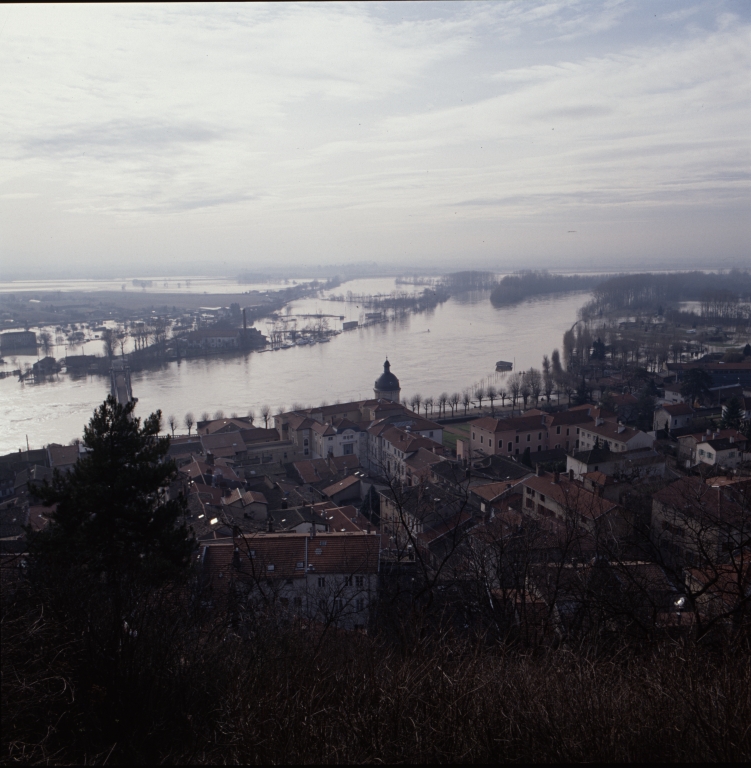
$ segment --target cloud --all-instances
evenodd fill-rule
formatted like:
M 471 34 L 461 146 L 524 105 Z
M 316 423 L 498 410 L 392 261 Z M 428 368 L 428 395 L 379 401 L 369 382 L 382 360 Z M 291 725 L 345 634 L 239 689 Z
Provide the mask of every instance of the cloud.
M 508 227 L 516 220 L 622 212 L 695 208 L 740 205 L 748 194 L 748 127 L 750 115 L 751 23 L 742 16 L 729 23 L 726 5 L 665 3 L 659 19 L 649 3 L 559 1 L 476 4 L 320 5 L 13 7 L 0 50 L 0 66 L 6 74 L 0 85 L 0 172 L 6 194 L 45 193 L 33 198 L 7 198 L 61 228 L 54 240 L 79 253 L 98 252 L 94 243 L 126 228 L 133 252 L 155 240 L 200 259 L 203 238 L 241 255 L 252 240 L 256 252 L 318 258 L 333 244 L 372 253 L 440 248 L 457 253 L 473 226 Z M 32 238 L 18 216 L 5 225 L 4 247 L 26 248 Z

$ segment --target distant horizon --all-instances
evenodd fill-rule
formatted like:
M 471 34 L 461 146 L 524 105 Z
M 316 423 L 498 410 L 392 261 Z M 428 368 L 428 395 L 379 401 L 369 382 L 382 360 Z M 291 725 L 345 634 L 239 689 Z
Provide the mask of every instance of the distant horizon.
M 408 266 L 374 262 L 370 265 L 341 263 L 316 265 L 308 264 L 292 264 L 274 267 L 270 265 L 229 266 L 221 273 L 200 272 L 196 264 L 196 271 L 180 271 L 168 272 L 156 268 L 117 273 L 108 268 L 95 272 L 78 270 L 51 274 L 49 269 L 43 272 L 31 271 L 14 275 L 0 274 L 0 284 L 23 282 L 92 281 L 130 281 L 139 279 L 158 280 L 190 280 L 194 279 L 235 281 L 244 273 L 250 273 L 270 282 L 287 279 L 322 279 L 338 276 L 348 280 L 369 278 L 414 276 L 438 277 L 459 271 L 479 271 L 500 274 L 511 274 L 527 271 L 546 271 L 556 274 L 627 274 L 657 272 L 685 272 L 689 271 L 724 272 L 736 269 L 748 272 L 751 266 L 745 263 L 715 264 L 711 266 L 695 264 L 634 264 L 624 267 L 584 265 L 580 266 L 539 266 L 495 267 L 491 265 L 452 265 L 429 267 L 425 265 L 412 267 Z M 244 284 L 238 281 L 238 288 Z

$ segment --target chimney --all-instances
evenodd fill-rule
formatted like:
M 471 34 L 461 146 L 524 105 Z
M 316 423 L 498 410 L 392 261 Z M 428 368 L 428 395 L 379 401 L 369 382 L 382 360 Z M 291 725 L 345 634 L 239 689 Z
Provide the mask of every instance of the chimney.
M 535 472 L 536 476 L 540 476 L 541 474 L 541 468 L 539 462 L 535 467 Z
M 604 419 L 600 417 L 597 417 L 595 423 L 596 426 L 600 426 L 604 424 Z
M 273 519 L 270 515 L 268 518 L 268 532 L 273 534 L 274 530 L 273 523 Z
M 310 533 L 310 537 L 311 539 L 315 538 L 316 535 L 315 522 L 312 522 L 311 525 Z
M 209 451 L 207 451 L 206 456 L 206 463 L 210 466 L 214 466 L 215 462 L 214 456 L 213 452 Z
M 735 441 L 735 440 L 734 436 L 730 436 L 729 441 L 732 445 Z
M 707 436 L 711 434 L 711 431 L 708 427 L 706 430 L 706 434 Z
M 623 424 L 619 423 L 617 429 L 617 433 L 620 434 L 624 432 L 625 431 L 625 427 Z
M 572 469 L 570 469 L 568 473 L 569 475 L 569 479 L 572 483 L 574 480 L 574 470 Z
M 560 480 L 560 473 L 556 471 L 554 474 L 553 484 L 558 484 Z

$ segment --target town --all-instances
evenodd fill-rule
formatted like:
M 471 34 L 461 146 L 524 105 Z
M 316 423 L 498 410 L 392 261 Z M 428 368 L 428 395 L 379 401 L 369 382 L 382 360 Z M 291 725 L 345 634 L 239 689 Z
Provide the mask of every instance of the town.
M 612 630 L 698 635 L 734 631 L 750 600 L 748 577 L 751 389 L 751 348 L 739 363 L 724 363 L 713 354 L 689 363 L 667 363 L 636 392 L 622 393 L 626 374 L 613 368 L 584 379 L 573 404 L 554 404 L 529 382 L 535 373 L 517 374 L 520 392 L 511 387 L 510 408 L 496 409 L 493 390 L 445 415 L 452 398 L 440 397 L 420 414 L 420 400 L 408 405 L 387 359 L 368 399 L 272 414 L 266 408 L 258 422 L 251 416 L 186 417 L 187 433 L 176 433 L 177 419 L 170 418 L 169 456 L 178 470 L 165 493 L 188 500 L 183 520 L 198 541 L 197 566 L 220 594 L 241 590 L 247 600 L 272 598 L 279 610 L 346 630 L 374 632 L 394 609 L 390 595 L 409 573 L 415 592 L 396 601 L 425 601 L 422 589 L 441 590 L 442 609 L 474 630 L 493 628 L 550 643 L 592 632 L 591 622 L 602 621 Z M 19 570 L 28 530 L 43 530 L 55 510 L 41 503 L 34 489 L 57 472 L 69 472 L 89 449 L 80 441 L 0 457 L 3 575 Z M 112 364 L 111 392 L 118 404 L 135 403 L 128 366 L 119 359 Z M 649 424 L 644 424 L 643 392 L 653 393 Z M 593 583 L 598 586 L 599 619 L 592 618 Z M 514 411 L 518 401 L 534 397 L 536 407 Z

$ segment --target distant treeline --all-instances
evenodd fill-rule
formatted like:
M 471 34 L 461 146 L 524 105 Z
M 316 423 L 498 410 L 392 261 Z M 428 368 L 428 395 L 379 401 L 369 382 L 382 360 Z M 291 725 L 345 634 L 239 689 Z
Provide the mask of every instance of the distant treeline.
M 582 314 L 585 318 L 596 314 L 623 311 L 627 312 L 653 309 L 658 310 L 665 305 L 683 301 L 702 301 L 702 314 L 708 316 L 723 317 L 733 313 L 739 302 L 751 299 L 751 273 L 735 269 L 728 272 L 710 273 L 696 271 L 692 272 L 659 274 L 647 273 L 615 276 L 602 281 L 595 287 L 593 300 L 583 308 Z
M 496 306 L 503 306 L 521 301 L 532 296 L 567 292 L 579 290 L 590 290 L 603 281 L 602 275 L 577 275 L 567 276 L 552 274 L 547 271 L 524 271 L 511 275 L 507 275 L 496 285 L 491 294 L 491 302 Z
M 443 282 L 447 289 L 452 292 L 458 292 L 470 290 L 486 290 L 491 289 L 496 285 L 498 280 L 497 275 L 491 272 L 477 271 L 462 271 L 449 274 L 444 277 Z

